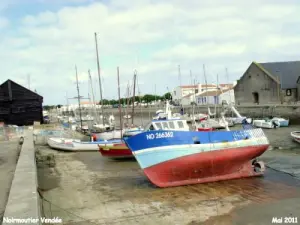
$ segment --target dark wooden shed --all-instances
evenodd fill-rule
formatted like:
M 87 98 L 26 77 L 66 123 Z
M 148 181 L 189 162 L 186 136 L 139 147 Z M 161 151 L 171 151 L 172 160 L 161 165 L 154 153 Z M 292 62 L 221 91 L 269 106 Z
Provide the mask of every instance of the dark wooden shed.
M 3 122 L 7 124 L 22 126 L 25 125 L 33 125 L 34 121 L 38 121 L 43 123 L 43 110 L 42 105 L 43 101 L 43 97 L 32 91 L 18 84 L 11 80 L 6 81 L 0 85 L 0 122 Z

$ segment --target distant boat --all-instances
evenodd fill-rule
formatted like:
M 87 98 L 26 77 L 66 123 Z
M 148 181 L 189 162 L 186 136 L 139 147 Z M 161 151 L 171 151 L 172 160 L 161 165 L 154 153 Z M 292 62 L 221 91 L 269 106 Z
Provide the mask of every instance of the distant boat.
M 271 129 L 279 127 L 280 125 L 279 121 L 275 120 L 273 120 L 266 118 L 267 119 L 263 119 L 253 120 L 253 124 L 255 127 L 262 128 Z
M 123 141 L 122 143 L 117 143 L 102 145 L 98 144 L 99 151 L 103 157 L 116 158 L 134 158 L 134 157 L 131 151 L 126 145 Z
M 279 127 L 288 127 L 289 125 L 289 120 L 287 119 L 276 117 L 275 117 L 270 120 L 275 121 L 278 123 L 279 123 Z
M 129 113 L 128 115 L 124 115 L 123 118 L 128 119 L 132 118 L 131 117 L 131 115 Z
M 103 145 L 111 143 L 121 143 L 121 139 L 110 140 L 106 141 L 99 141 L 95 142 L 89 141 L 85 142 L 78 139 L 73 139 L 54 137 L 50 137 L 47 142 L 50 147 L 54 149 L 69 151 L 98 151 L 98 145 Z
M 269 146 L 269 141 L 261 129 L 250 129 L 246 130 L 224 131 L 197 132 L 191 131 L 150 131 L 141 133 L 124 140 L 138 162 L 143 171 L 152 183 L 159 187 L 167 187 L 210 182 L 262 175 L 264 171 L 264 164 L 261 162 L 257 162 L 255 158 L 259 156 L 265 152 Z
M 290 133 L 290 134 L 294 141 L 295 141 L 299 143 L 300 143 L 300 131 L 294 131 Z

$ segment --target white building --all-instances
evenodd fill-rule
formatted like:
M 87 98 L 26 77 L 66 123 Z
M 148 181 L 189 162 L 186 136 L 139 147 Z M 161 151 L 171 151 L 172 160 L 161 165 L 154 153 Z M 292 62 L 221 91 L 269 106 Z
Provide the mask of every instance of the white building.
M 197 102 L 196 96 L 198 96 L 203 93 L 207 91 L 217 91 L 217 85 L 215 84 L 206 84 L 208 85 L 203 84 L 199 84 L 194 86 L 193 85 L 189 85 L 181 86 L 176 87 L 172 93 L 172 99 L 177 103 L 183 105 L 191 105 L 192 102 Z M 220 84 L 219 87 L 219 89 L 225 90 L 234 86 L 233 84 Z
M 171 94 L 172 96 L 172 100 L 177 103 L 180 104 L 181 104 L 182 98 L 187 95 L 198 92 L 198 85 L 182 85 L 184 86 L 179 86 L 174 89 Z
M 220 90 L 211 90 L 206 92 L 200 93 L 196 95 L 196 103 L 197 105 L 216 104 L 222 104 L 222 102 L 226 100 L 229 103 L 234 103 L 234 91 L 233 87 L 229 88 Z

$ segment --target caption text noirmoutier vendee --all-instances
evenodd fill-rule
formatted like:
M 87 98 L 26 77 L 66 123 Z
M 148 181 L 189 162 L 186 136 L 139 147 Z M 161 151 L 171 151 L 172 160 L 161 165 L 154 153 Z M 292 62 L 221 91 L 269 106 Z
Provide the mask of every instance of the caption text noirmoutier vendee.
M 33 217 L 27 218 L 22 218 L 4 217 L 3 219 L 3 223 L 18 223 L 22 224 L 31 223 L 37 223 L 39 222 L 52 224 L 57 223 L 62 223 L 62 219 L 58 218 L 59 217 L 47 218 L 43 217 L 39 218 L 31 218 Z

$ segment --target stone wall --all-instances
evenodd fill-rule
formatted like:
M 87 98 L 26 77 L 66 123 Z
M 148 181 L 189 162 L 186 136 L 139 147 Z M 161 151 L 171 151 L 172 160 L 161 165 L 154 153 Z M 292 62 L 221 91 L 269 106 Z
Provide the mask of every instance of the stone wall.
M 238 80 L 237 84 L 234 89 L 235 95 L 235 100 L 236 104 L 241 104 L 239 105 L 248 104 L 254 104 L 254 98 L 253 93 L 258 93 L 259 104 L 280 103 L 280 92 L 278 92 L 279 85 L 268 75 L 253 63 L 252 63 L 242 77 Z
M 245 116 L 254 118 L 258 118 L 272 116 L 279 116 L 288 118 L 294 123 L 300 124 L 300 104 L 289 104 L 291 105 L 283 104 L 271 104 L 257 105 L 250 104 L 246 105 L 237 105 L 236 108 L 242 116 Z M 152 118 L 157 110 L 160 109 L 164 110 L 164 107 L 150 107 L 146 108 L 142 108 L 142 113 L 140 108 L 136 108 L 135 113 L 136 116 L 142 116 L 146 118 Z M 106 109 L 105 112 L 106 115 L 113 113 L 117 121 L 119 117 L 118 109 L 110 109 Z M 196 106 L 194 110 L 196 114 L 197 113 L 207 113 L 207 106 Z M 192 113 L 192 106 L 185 106 L 184 109 L 185 113 Z M 172 113 L 180 113 L 180 107 L 172 107 Z M 219 113 L 223 110 L 221 106 L 217 106 L 216 109 L 217 113 Z M 215 105 L 210 105 L 211 112 L 214 112 Z M 228 116 L 232 116 L 235 117 L 235 115 L 231 113 L 228 113 Z M 132 110 L 129 110 L 130 115 Z

